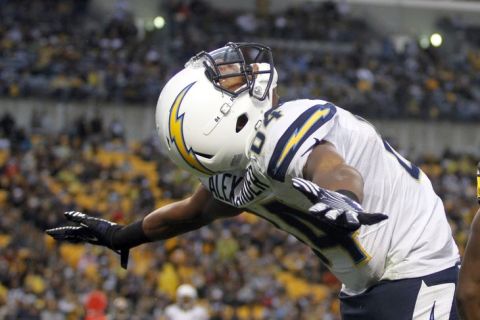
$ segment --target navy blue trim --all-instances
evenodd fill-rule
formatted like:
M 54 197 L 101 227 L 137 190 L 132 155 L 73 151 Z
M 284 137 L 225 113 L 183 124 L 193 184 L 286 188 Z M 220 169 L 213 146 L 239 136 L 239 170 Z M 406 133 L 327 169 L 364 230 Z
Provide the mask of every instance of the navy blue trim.
M 321 144 L 322 144 L 323 140 L 321 140 L 314 138 L 315 142 L 300 156 L 302 157 L 304 156 L 311 151 L 317 146 Z
M 435 300 L 434 303 L 432 307 L 430 315 L 430 319 L 428 320 L 435 320 L 435 315 L 434 317 L 435 312 L 435 308 L 436 302 Z
M 410 164 L 407 163 L 398 156 L 396 151 L 390 145 L 387 141 L 387 140 L 383 139 L 383 142 L 385 149 L 395 157 L 400 165 L 406 170 L 409 175 L 418 180 L 420 177 L 420 170 L 417 166 L 410 162 Z
M 331 262 L 318 250 L 320 249 L 324 249 L 333 247 L 337 245 L 334 241 L 326 235 L 324 236 L 318 236 L 302 221 L 296 217 L 300 211 L 290 207 L 277 201 L 273 201 L 262 206 L 266 209 L 266 210 L 274 214 L 286 224 L 293 228 L 297 229 L 299 233 L 303 235 L 310 240 L 310 242 L 317 248 L 312 248 L 309 244 L 305 243 L 302 239 L 298 238 L 296 234 L 291 234 L 300 241 L 310 247 L 314 252 L 326 265 L 331 266 Z M 269 219 L 266 219 L 273 223 L 276 227 L 281 229 L 278 225 Z
M 262 205 L 265 209 L 274 214 L 289 225 L 294 227 L 302 233 L 319 249 L 326 249 L 339 246 L 343 248 L 353 260 L 356 265 L 368 258 L 362 250 L 358 246 L 356 242 L 351 235 L 343 231 L 327 225 L 320 223 L 319 220 L 308 213 L 291 207 L 278 201 L 273 201 L 266 204 Z M 302 220 L 306 221 L 320 230 L 326 235 L 323 236 L 317 236 Z M 332 265 L 318 250 L 314 250 L 315 253 L 323 257 L 322 261 L 328 265 Z
M 364 292 L 360 294 L 350 296 L 342 292 L 339 294 L 342 319 L 347 320 L 400 320 L 411 319 L 414 311 L 419 291 L 423 281 L 428 287 L 446 283 L 452 283 L 457 284 L 459 270 L 456 266 L 432 274 L 420 277 L 395 280 L 383 280 L 370 287 Z M 449 320 L 458 320 L 458 313 L 455 296 L 452 302 Z M 430 317 L 433 315 L 431 311 Z
M 287 129 L 278 141 L 275 147 L 268 166 L 267 172 L 269 176 L 278 181 L 283 182 L 285 181 L 285 176 L 288 168 L 295 155 L 303 143 L 316 131 L 324 124 L 330 120 L 336 114 L 336 107 L 332 103 L 328 103 L 324 105 L 317 104 L 311 107 L 301 114 Z M 289 140 L 296 135 L 310 118 L 311 116 L 319 110 L 328 109 L 331 111 L 324 117 L 320 118 L 288 152 L 286 156 L 280 164 L 278 162 Z

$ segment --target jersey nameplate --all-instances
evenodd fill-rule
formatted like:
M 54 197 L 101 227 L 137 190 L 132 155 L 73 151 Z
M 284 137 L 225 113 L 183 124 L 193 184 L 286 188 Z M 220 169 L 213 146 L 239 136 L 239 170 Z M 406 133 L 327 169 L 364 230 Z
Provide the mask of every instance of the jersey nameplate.
M 260 177 L 254 174 L 252 167 L 249 166 L 243 176 L 241 175 L 236 175 L 232 173 L 224 173 L 209 177 L 208 183 L 209 189 L 216 199 L 226 202 L 236 207 L 243 207 L 255 201 L 269 188 L 268 184 L 262 181 Z

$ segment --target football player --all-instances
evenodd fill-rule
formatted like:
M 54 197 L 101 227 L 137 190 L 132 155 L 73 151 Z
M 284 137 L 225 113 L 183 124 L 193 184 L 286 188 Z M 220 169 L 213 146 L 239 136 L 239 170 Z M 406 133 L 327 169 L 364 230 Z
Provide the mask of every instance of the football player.
M 480 319 L 480 253 L 477 246 L 480 244 L 480 210 L 478 210 L 472 222 L 471 231 L 462 262 L 462 267 L 460 271 L 458 290 L 458 294 L 459 310 L 463 320 L 476 320 Z M 479 162 L 477 172 L 477 198 L 480 205 L 480 164 Z
M 190 60 L 182 70 L 170 79 L 161 92 L 156 109 L 157 130 L 161 141 L 173 161 L 200 178 L 201 185 L 190 197 L 155 210 L 140 221 L 123 226 L 76 212 L 67 212 L 65 217 L 78 225 L 51 229 L 46 232 L 58 240 L 85 241 L 109 247 L 121 254 L 124 266 L 129 249 L 145 242 L 166 239 L 203 226 L 218 218 L 235 216 L 243 211 L 252 212 L 305 243 L 343 284 L 341 295 L 341 312 L 344 319 L 457 319 L 454 295 L 458 272 L 459 255 L 440 199 L 435 193 L 429 180 L 421 170 L 397 153 L 368 122 L 329 102 L 321 100 L 297 100 L 278 105 L 276 90 L 277 75 L 270 49 L 260 44 L 230 43 L 212 52 L 201 52 Z

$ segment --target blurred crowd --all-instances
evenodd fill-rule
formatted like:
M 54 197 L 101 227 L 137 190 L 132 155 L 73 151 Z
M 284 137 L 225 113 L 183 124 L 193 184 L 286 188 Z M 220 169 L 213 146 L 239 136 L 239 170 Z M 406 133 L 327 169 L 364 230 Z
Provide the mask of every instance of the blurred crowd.
M 247 214 L 224 220 L 183 236 L 160 243 L 144 245 L 132 251 L 129 272 L 120 268 L 118 256 L 108 250 L 87 245 L 59 244 L 44 235 L 43 230 L 65 223 L 61 212 L 76 210 L 122 223 L 132 222 L 157 207 L 188 195 L 199 182 L 169 162 L 153 139 L 131 143 L 126 140 L 123 125 L 117 121 L 106 123 L 99 117 L 79 118 L 59 132 L 50 132 L 33 118 L 28 131 L 20 127 L 9 114 L 0 114 L 0 319 L 96 319 L 104 315 L 112 319 L 164 319 L 166 306 L 173 303 L 177 286 L 188 282 L 197 288 L 200 301 L 209 311 L 210 319 L 339 319 L 337 295 L 341 286 L 304 245 L 255 216 Z M 438 50 L 422 50 L 413 41 L 398 49 L 393 40 L 371 30 L 365 21 L 352 18 L 346 6 L 327 3 L 307 6 L 272 15 L 259 9 L 258 14 L 221 12 L 198 0 L 173 0 L 162 3 L 167 26 L 162 30 L 148 31 L 139 26 L 125 1 L 119 1 L 108 17 L 97 16 L 88 0 L 0 0 L 0 97 L 20 98 L 34 96 L 58 101 L 87 100 L 153 105 L 163 84 L 195 52 L 220 46 L 229 41 L 264 40 L 272 45 L 280 79 L 279 90 L 284 99 L 303 97 L 322 97 L 359 114 L 374 117 L 403 117 L 473 121 L 480 119 L 480 51 L 475 45 L 463 46 L 454 55 Z M 474 202 L 474 158 L 447 151 L 440 157 L 426 155 L 414 160 L 428 175 L 443 201 L 457 242 L 462 249 L 467 238 L 468 226 L 476 209 Z M 301 39 L 310 44 L 300 51 L 294 39 Z M 275 39 L 293 44 L 280 47 Z
M 106 100 L 116 102 L 142 102 L 158 95 L 159 88 L 166 75 L 162 57 L 158 52 L 159 46 L 139 38 L 133 15 L 119 4 L 108 20 L 100 16 L 95 19 L 88 19 L 89 0 L 44 0 L 31 2 L 27 0 L 14 1 L 4 0 L 0 3 L 0 77 L 0 95 L 13 97 L 26 96 L 52 97 L 58 100 L 85 99 Z
M 222 220 L 194 232 L 160 243 L 144 245 L 132 251 L 128 272 L 120 268 L 118 256 L 104 248 L 55 242 L 44 234 L 43 230 L 65 223 L 62 212 L 76 210 L 122 223 L 132 222 L 159 206 L 188 195 L 198 182 L 183 171 L 177 169 L 165 157 L 153 139 L 128 144 L 120 123 L 108 124 L 98 117 L 80 118 L 60 132 L 52 134 L 40 126 L 34 126 L 27 132 L 18 126 L 11 116 L 5 114 L 0 116 L 0 319 L 101 319 L 104 315 L 114 319 L 164 319 L 165 307 L 173 302 L 177 286 L 188 282 L 197 288 L 200 303 L 209 310 L 210 319 L 339 319 L 337 296 L 340 286 L 336 279 L 304 245 L 255 216 L 245 213 L 235 218 Z M 474 158 L 467 155 L 456 154 L 446 151 L 440 158 L 427 155 L 415 160 L 432 180 L 435 189 L 444 201 L 457 244 L 463 249 L 467 236 L 468 226 L 476 209 L 474 198 Z
M 165 17 L 166 24 L 163 29 L 151 30 L 138 23 L 125 0 L 119 0 L 113 11 L 105 15 L 92 9 L 89 0 L 44 0 L 32 2 L 27 0 L 1 0 L 0 8 L 0 96 L 11 97 L 41 96 L 65 101 L 83 99 L 152 105 L 166 80 L 183 66 L 186 60 L 199 51 L 212 49 L 231 41 L 261 41 L 272 46 L 276 63 L 280 76 L 280 93 L 285 99 L 317 97 L 332 101 L 359 114 L 380 118 L 402 117 L 478 121 L 480 117 L 480 51 L 477 43 L 462 40 L 458 46 L 455 39 L 465 33 L 457 29 L 449 35 L 450 47 L 454 46 L 455 50 L 421 49 L 415 40 L 405 41 L 400 46 L 395 40 L 372 29 L 366 21 L 352 17 L 346 4 L 323 3 L 308 4 L 279 13 L 269 14 L 259 2 L 258 13 L 242 13 L 218 10 L 199 0 L 172 0 L 163 2 L 158 12 Z

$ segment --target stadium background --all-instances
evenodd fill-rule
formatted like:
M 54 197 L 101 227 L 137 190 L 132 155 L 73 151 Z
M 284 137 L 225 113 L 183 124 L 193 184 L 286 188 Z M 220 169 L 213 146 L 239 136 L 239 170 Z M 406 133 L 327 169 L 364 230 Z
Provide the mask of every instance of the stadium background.
M 247 213 L 165 242 L 145 245 L 133 250 L 128 273 L 120 268 L 117 256 L 104 249 L 85 245 L 56 244 L 41 231 L 64 222 L 62 212 L 75 209 L 122 223 L 132 222 L 156 207 L 186 196 L 198 182 L 168 162 L 157 145 L 153 120 L 154 107 L 161 87 L 192 54 L 204 49 L 212 49 L 231 41 L 260 41 L 272 46 L 280 78 L 279 91 L 284 100 L 299 97 L 322 97 L 371 120 L 394 145 L 428 174 L 438 194 L 442 197 L 457 242 L 462 250 L 476 206 L 474 199 L 475 162 L 480 158 L 480 3 L 476 1 L 381 0 L 309 1 L 263 0 L 234 2 L 217 0 L 128 1 L 84 0 L 0 0 L 0 319 L 81 319 L 101 308 L 113 319 L 161 319 L 165 306 L 171 303 L 177 285 L 187 282 L 197 287 L 202 304 L 208 306 L 212 319 L 338 319 L 338 282 L 301 243 Z

